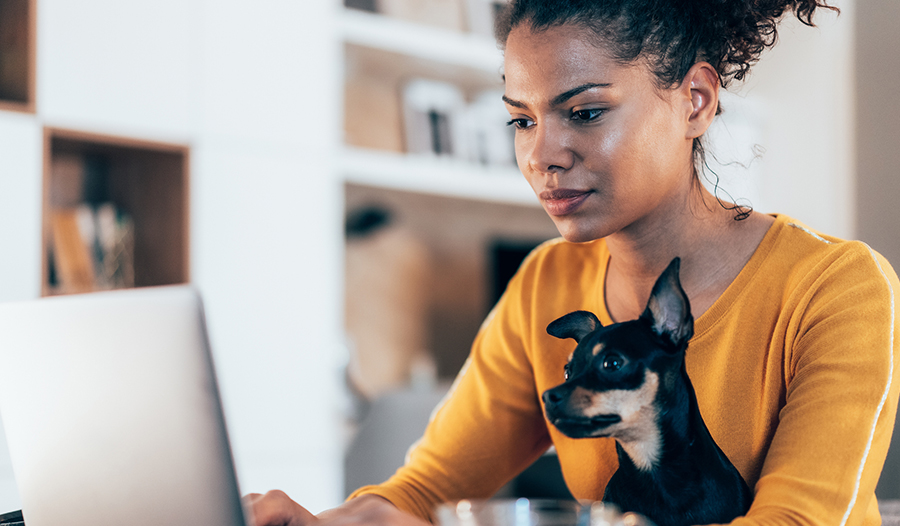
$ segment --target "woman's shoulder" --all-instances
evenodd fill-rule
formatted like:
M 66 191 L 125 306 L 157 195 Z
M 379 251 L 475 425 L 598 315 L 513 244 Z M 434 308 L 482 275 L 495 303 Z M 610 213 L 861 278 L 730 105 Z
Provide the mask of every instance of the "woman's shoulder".
M 820 232 L 789 216 L 777 215 L 774 227 L 776 231 L 771 244 L 771 250 L 768 256 L 779 259 L 792 266 L 807 267 L 821 271 L 834 270 L 847 266 L 860 270 L 865 270 L 856 264 L 860 262 L 871 263 L 873 269 L 890 265 L 882 255 L 863 241 L 839 238 Z
M 888 261 L 877 251 L 862 241 L 844 239 L 822 233 L 789 216 L 778 215 L 770 233 L 760 246 L 759 277 L 764 280 L 785 280 L 786 284 L 800 289 L 819 288 L 826 286 L 842 287 L 866 281 L 881 284 L 887 293 L 898 284 L 896 273 Z

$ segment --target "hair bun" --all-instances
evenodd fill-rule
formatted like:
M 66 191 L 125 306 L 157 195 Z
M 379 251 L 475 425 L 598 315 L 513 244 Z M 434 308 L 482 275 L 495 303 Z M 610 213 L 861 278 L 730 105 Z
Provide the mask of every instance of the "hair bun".
M 813 16 L 817 9 L 839 10 L 822 0 L 570 0 L 511 0 L 497 20 L 496 32 L 499 42 L 504 45 L 512 29 L 524 23 L 538 31 L 565 24 L 577 24 L 591 29 L 617 60 L 629 64 L 640 57 L 647 58 L 661 85 L 677 85 L 697 61 L 707 61 L 715 67 L 724 87 L 733 79 L 742 80 L 765 49 L 774 45 L 777 39 L 777 26 L 786 12 L 793 12 L 802 23 L 814 27 Z

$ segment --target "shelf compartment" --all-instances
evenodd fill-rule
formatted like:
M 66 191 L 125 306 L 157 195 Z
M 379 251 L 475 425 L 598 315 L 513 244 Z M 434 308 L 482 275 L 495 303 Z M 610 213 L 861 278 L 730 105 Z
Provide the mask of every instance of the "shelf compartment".
M 35 104 L 35 66 L 36 0 L 0 0 L 0 110 L 9 110 L 27 112 L 34 112 Z
M 425 351 L 435 362 L 438 378 L 451 381 L 463 364 L 481 323 L 498 298 L 496 278 L 508 274 L 507 268 L 501 271 L 495 251 L 497 247 L 532 247 L 545 240 L 558 237 L 558 232 L 549 216 L 539 207 L 456 198 L 446 195 L 426 194 L 347 183 L 345 187 L 345 209 L 349 215 L 374 207 L 387 212 L 388 221 L 360 235 L 348 237 L 345 268 L 348 284 L 355 284 L 347 292 L 347 306 L 363 313 L 377 311 L 382 315 L 409 307 L 411 313 L 406 316 L 391 316 L 391 323 L 372 323 L 371 317 L 356 317 L 357 327 L 350 332 L 351 340 L 362 340 L 362 345 L 371 350 L 373 342 L 384 342 L 390 333 L 397 337 L 397 344 L 387 346 L 396 351 L 410 342 L 409 334 L 424 334 L 424 341 L 410 347 L 414 351 Z M 409 279 L 394 283 L 390 279 L 399 268 Z M 401 324 L 411 324 L 409 332 L 395 331 Z M 367 371 L 372 375 L 378 375 L 378 371 Z
M 70 214 L 77 210 L 94 210 L 100 202 L 111 204 L 127 220 L 133 240 L 131 253 L 133 285 L 137 287 L 185 283 L 189 281 L 189 209 L 189 150 L 186 146 L 137 140 L 46 127 L 44 135 L 45 142 L 43 228 L 43 295 L 51 295 L 119 287 L 104 286 L 102 280 L 86 284 L 81 279 L 74 285 L 63 282 L 58 254 L 54 254 L 54 229 L 59 233 L 61 215 Z M 72 237 L 84 242 L 77 232 L 63 243 L 73 244 Z
M 525 179 L 515 167 L 488 167 L 446 158 L 410 155 L 352 148 L 345 148 L 340 156 L 340 168 L 345 182 L 373 187 L 506 204 L 540 207 L 539 202 Z

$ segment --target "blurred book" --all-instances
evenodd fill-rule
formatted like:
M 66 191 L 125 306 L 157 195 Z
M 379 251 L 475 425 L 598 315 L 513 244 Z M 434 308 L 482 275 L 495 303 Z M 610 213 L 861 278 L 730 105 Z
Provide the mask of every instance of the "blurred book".
M 464 113 L 466 108 L 466 102 L 462 91 L 456 86 L 450 83 L 424 79 L 414 79 L 406 84 L 403 91 L 403 105 L 405 141 L 407 152 L 413 154 L 424 154 L 440 156 L 448 156 L 464 159 L 468 156 Z
M 504 165 L 511 166 L 516 164 L 514 138 L 515 130 L 507 124 L 510 117 L 502 100 L 503 90 L 488 90 L 481 93 L 467 106 L 465 114 L 466 137 L 469 143 L 467 149 L 469 161 L 484 165 L 500 166 Z
M 61 293 L 77 293 L 134 287 L 133 253 L 134 249 L 133 226 L 130 217 L 119 213 L 111 203 L 105 203 L 97 207 L 82 204 L 74 208 L 56 209 L 51 211 L 51 274 L 55 276 L 55 291 Z
M 76 293 L 89 292 L 94 289 L 94 269 L 88 244 L 81 232 L 78 209 L 59 209 L 51 212 L 52 261 L 54 265 L 53 273 L 57 278 L 59 291 L 63 293 Z
M 56 152 L 51 162 L 49 200 L 48 279 L 51 293 L 75 293 L 134 287 L 134 226 L 131 217 L 116 206 L 110 197 L 109 159 L 99 154 L 91 154 Z

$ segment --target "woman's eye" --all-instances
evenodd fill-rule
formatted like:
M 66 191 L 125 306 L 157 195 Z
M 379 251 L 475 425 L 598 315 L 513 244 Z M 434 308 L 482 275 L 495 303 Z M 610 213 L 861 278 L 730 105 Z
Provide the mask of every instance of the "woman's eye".
M 600 109 L 587 109 L 583 110 L 572 111 L 571 120 L 577 121 L 590 122 L 595 120 L 603 114 L 604 110 Z
M 620 370 L 624 364 L 624 359 L 620 356 L 616 354 L 610 354 L 605 356 L 602 363 L 602 367 L 604 371 L 610 372 L 614 372 Z
M 511 120 L 507 122 L 507 126 L 513 126 L 517 129 L 523 130 L 528 128 L 534 125 L 534 121 L 530 119 L 522 118 L 517 118 Z

